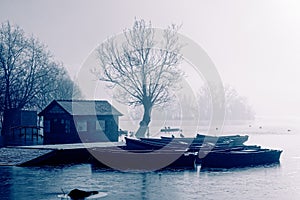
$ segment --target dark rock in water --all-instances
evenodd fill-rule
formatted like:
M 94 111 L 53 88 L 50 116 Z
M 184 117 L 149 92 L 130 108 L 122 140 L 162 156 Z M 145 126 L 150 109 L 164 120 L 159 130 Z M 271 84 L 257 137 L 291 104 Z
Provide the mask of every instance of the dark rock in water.
M 71 199 L 76 200 L 84 199 L 85 198 L 95 194 L 98 194 L 98 191 L 85 191 L 77 189 L 74 189 L 70 191 L 68 195 Z

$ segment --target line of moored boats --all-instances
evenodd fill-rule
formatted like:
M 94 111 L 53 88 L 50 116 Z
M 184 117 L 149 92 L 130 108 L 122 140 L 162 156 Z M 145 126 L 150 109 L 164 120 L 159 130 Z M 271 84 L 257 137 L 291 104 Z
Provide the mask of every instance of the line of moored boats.
M 225 136 L 212 136 L 197 134 L 195 138 L 175 138 L 171 137 L 151 138 L 140 138 L 140 139 L 125 137 L 126 145 L 117 147 L 105 148 L 93 148 L 89 150 L 95 158 L 94 164 L 98 166 L 109 167 L 121 170 L 157 170 L 165 168 L 193 168 L 196 166 L 201 166 L 201 168 L 227 168 L 244 167 L 278 163 L 282 152 L 281 150 L 266 149 L 256 145 L 245 145 L 244 143 L 248 140 L 248 136 L 235 135 Z

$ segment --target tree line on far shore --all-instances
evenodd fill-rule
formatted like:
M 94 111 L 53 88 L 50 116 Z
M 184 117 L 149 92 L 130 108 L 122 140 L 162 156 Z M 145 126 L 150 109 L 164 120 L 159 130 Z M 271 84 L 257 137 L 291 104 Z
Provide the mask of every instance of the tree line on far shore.
M 162 110 L 161 108 L 155 112 L 153 118 L 156 120 L 185 120 L 198 119 L 204 123 L 209 122 L 212 116 L 212 111 L 211 96 L 210 92 L 208 88 L 203 86 L 194 94 L 180 93 L 177 100 L 166 106 Z M 225 120 L 255 120 L 255 112 L 253 108 L 249 103 L 247 98 L 239 94 L 236 89 L 229 85 L 226 85 L 224 89 L 225 89 Z M 139 107 L 130 109 L 129 116 L 132 120 L 137 120 L 141 118 L 143 110 Z
M 12 24 L 8 21 L 1 23 L 0 30 L 0 115 L 2 126 L 2 134 L 6 129 L 6 116 L 7 112 L 13 111 L 18 111 L 23 109 L 40 110 L 45 107 L 48 103 L 54 99 L 70 99 L 74 95 L 78 97 L 81 96 L 79 88 L 73 83 L 62 63 L 55 60 L 53 56 L 46 46 L 33 36 L 26 35 L 23 29 L 16 25 Z

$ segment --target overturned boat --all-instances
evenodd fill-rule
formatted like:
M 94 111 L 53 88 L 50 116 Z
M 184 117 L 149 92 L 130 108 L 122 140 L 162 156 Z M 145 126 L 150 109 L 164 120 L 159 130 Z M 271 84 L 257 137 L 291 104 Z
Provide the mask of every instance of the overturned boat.
M 67 194 L 63 191 L 64 192 L 63 194 L 59 194 L 57 197 L 61 199 L 81 200 L 86 199 L 96 199 L 107 196 L 107 193 L 96 191 L 86 191 L 78 189 L 73 189 Z

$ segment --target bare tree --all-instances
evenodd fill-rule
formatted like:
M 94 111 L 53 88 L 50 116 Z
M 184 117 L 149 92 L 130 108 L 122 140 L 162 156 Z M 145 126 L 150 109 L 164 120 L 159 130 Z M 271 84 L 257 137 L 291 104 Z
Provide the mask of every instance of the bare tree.
M 47 105 L 54 99 L 79 99 L 83 98 L 82 94 L 77 84 L 72 81 L 64 67 L 61 65 L 57 65 L 52 67 L 54 72 L 50 75 L 52 76 L 45 76 L 43 79 L 45 80 L 42 82 L 42 86 L 40 89 L 40 93 L 35 96 L 35 104 L 34 106 L 39 110 L 43 109 Z
M 6 121 L 9 121 L 7 113 L 17 111 L 26 108 L 36 108 L 43 104 L 44 97 L 56 91 L 53 87 L 54 86 L 63 70 L 62 66 L 53 60 L 49 51 L 47 51 L 45 46 L 32 36 L 31 37 L 27 37 L 22 29 L 15 25 L 11 25 L 8 21 L 1 24 L 0 31 L 0 92 L 1 90 L 0 99 L 0 112 L 2 115 L 3 120 L 2 127 L 2 134 L 8 131 L 8 127 Z
M 225 106 L 226 111 L 226 115 L 228 119 L 237 120 L 253 120 L 255 117 L 255 113 L 253 109 L 248 103 L 247 98 L 243 96 L 240 96 L 236 90 L 232 87 L 230 86 L 226 86 L 225 89 L 225 97 L 226 102 Z
M 55 92 L 51 93 L 51 99 L 82 99 L 83 97 L 83 96 L 78 85 L 70 78 L 67 72 L 63 69 L 62 69 L 60 74 L 57 78 L 55 82 L 54 89 Z
M 177 66 L 181 62 L 182 58 L 180 51 L 182 44 L 179 44 L 177 34 L 178 26 L 172 25 L 165 29 L 163 36 L 160 41 L 155 41 L 155 30 L 151 28 L 151 23 L 147 23 L 143 20 L 135 20 L 133 28 L 124 30 L 125 42 L 119 45 L 113 38 L 109 39 L 98 48 L 98 56 L 100 63 L 100 68 L 96 69 L 95 72 L 100 80 L 108 83 L 108 86 L 116 90 L 115 97 L 119 102 L 135 106 L 143 105 L 143 117 L 140 123 L 140 126 L 136 134 L 137 137 L 143 137 L 148 129 L 148 126 L 151 120 L 151 113 L 154 106 L 162 106 L 172 98 L 171 90 L 175 88 L 183 73 Z M 164 49 L 157 49 L 155 46 L 158 42 L 163 43 Z

